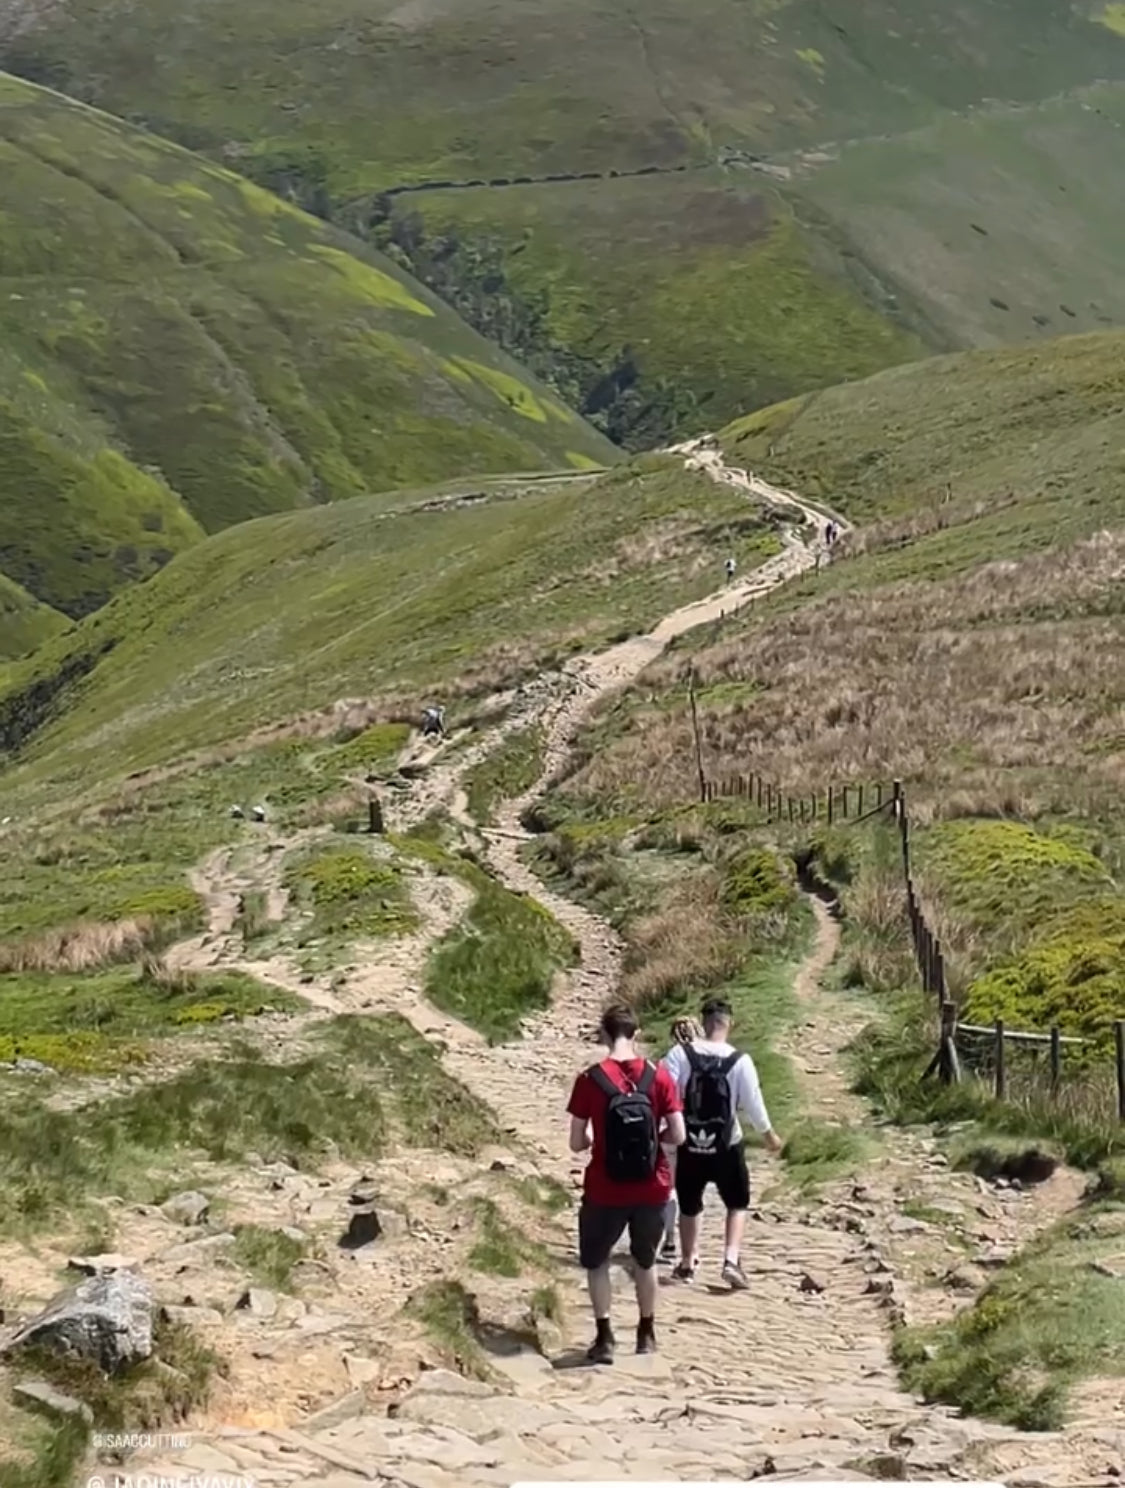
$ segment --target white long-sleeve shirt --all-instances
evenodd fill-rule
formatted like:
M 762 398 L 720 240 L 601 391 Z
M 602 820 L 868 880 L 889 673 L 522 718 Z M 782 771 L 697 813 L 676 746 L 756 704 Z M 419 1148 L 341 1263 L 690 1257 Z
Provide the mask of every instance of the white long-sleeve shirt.
M 736 1114 L 741 1111 L 756 1131 L 763 1134 L 771 1129 L 771 1123 L 761 1090 L 758 1073 L 750 1055 L 744 1052 L 728 1076 Z M 662 1061 L 675 1081 L 682 1099 L 691 1076 L 691 1066 L 683 1044 L 675 1044 Z M 696 1039 L 692 1046 L 698 1053 L 724 1058 L 735 1052 L 734 1046 L 726 1042 L 715 1042 L 705 1039 Z M 742 1141 L 742 1129 L 735 1115 L 732 1144 Z

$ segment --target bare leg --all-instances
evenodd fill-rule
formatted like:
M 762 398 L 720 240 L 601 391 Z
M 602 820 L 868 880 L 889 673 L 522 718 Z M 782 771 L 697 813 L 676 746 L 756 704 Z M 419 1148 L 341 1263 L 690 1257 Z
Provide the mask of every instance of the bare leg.
M 731 1210 L 727 1212 L 725 1226 L 725 1260 L 737 1263 L 739 1259 L 746 1218 L 746 1210 Z
M 644 1270 L 634 1265 L 634 1276 L 636 1295 L 639 1314 L 642 1319 L 652 1319 L 655 1312 L 658 1293 L 657 1273 L 654 1267 Z
M 664 1232 L 663 1244 L 666 1250 L 674 1244 L 678 1211 L 676 1199 L 673 1195 L 668 1201 L 665 1207 Z
M 612 1284 L 608 1262 L 603 1267 L 587 1273 L 588 1289 L 595 1318 L 598 1321 L 609 1320 L 612 1302 Z
M 681 1251 L 680 1262 L 681 1266 L 688 1267 L 694 1266 L 698 1261 L 699 1242 L 703 1215 L 688 1217 L 680 1213 L 680 1247 Z

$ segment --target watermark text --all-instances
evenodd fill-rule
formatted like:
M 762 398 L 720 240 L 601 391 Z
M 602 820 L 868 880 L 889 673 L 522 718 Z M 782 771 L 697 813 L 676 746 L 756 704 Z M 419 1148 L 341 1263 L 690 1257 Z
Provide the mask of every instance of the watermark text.
M 255 1488 L 253 1479 L 243 1475 L 220 1473 L 197 1473 L 169 1474 L 140 1471 L 134 1473 L 115 1472 L 104 1475 L 93 1475 L 86 1479 L 85 1488 Z

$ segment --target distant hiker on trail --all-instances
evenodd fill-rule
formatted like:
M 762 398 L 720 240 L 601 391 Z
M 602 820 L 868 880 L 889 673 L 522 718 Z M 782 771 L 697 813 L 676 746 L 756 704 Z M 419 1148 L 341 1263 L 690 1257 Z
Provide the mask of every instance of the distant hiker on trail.
M 677 1202 L 673 1191 L 665 1207 L 664 1240 L 660 1258 L 665 1263 L 673 1261 L 676 1256 L 676 1229 L 678 1214 Z M 702 1037 L 701 1030 L 694 1020 L 689 1018 L 681 1018 L 674 1021 L 671 1028 L 671 1037 L 674 1044 L 689 1045 L 694 1040 Z M 665 1140 L 662 1144 L 674 1182 L 678 1148 Z
M 736 562 L 735 557 L 731 556 L 727 558 L 725 565 L 726 577 L 728 583 L 733 581 L 736 569 Z
M 835 545 L 839 535 L 839 525 L 834 519 L 829 521 L 825 530 L 825 538 L 827 546 L 831 550 Z
M 721 1277 L 733 1289 L 744 1290 L 749 1284 L 740 1264 L 741 1241 L 750 1200 L 750 1182 L 737 1113 L 742 1112 L 764 1139 L 767 1149 L 779 1153 L 783 1144 L 771 1126 L 753 1060 L 727 1042 L 733 1019 L 729 1003 L 711 998 L 702 1008 L 703 1038 L 673 1045 L 663 1062 L 683 1100 L 686 1140 L 678 1153 L 675 1186 L 680 1212 L 680 1261 L 672 1273 L 677 1280 L 692 1282 L 698 1265 L 704 1191 L 713 1182 L 726 1209 L 725 1245 Z
M 614 1248 L 628 1229 L 639 1316 L 636 1337 L 636 1353 L 650 1353 L 656 1350 L 654 1319 L 658 1288 L 655 1266 L 673 1180 L 660 1138 L 673 1147 L 684 1141 L 684 1128 L 679 1095 L 667 1070 L 636 1054 L 637 1019 L 629 1007 L 615 1004 L 603 1012 L 598 1037 L 609 1049 L 608 1057 L 578 1075 L 567 1108 L 570 1118 L 569 1146 L 575 1154 L 592 1148 L 584 1179 L 584 1194 L 578 1217 L 579 1255 L 587 1276 L 597 1333 L 587 1355 L 592 1364 L 612 1364 L 615 1344 L 611 1321 L 612 1286 L 609 1265 Z
M 431 705 L 424 710 L 422 728 L 423 737 L 432 737 L 445 738 L 445 714 L 443 706 Z

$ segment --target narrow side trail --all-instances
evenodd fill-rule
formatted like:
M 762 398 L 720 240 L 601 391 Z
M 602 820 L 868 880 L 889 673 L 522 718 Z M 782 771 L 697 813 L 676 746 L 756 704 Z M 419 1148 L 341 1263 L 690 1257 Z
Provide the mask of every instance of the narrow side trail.
M 584 1279 L 560 1230 L 566 1354 L 552 1361 L 531 1350 L 495 1353 L 500 1384 L 471 1382 L 439 1371 L 421 1374 L 390 1418 L 375 1408 L 287 1432 L 219 1428 L 175 1458 L 163 1455 L 146 1470 L 171 1474 L 201 1469 L 247 1472 L 256 1483 L 334 1488 L 374 1480 L 422 1488 L 507 1485 L 522 1478 L 589 1480 L 922 1477 L 1012 1476 L 1034 1466 L 1036 1482 L 1061 1485 L 1095 1481 L 1112 1450 L 1104 1434 L 1030 1437 L 921 1404 L 900 1389 L 888 1352 L 887 1303 L 893 1302 L 894 1268 L 885 1251 L 896 1214 L 895 1195 L 848 1183 L 814 1205 L 756 1209 L 748 1225 L 745 1258 L 753 1287 L 741 1295 L 719 1288 L 715 1218 L 705 1230 L 703 1276 L 693 1287 L 664 1286 L 658 1319 L 661 1353 L 639 1359 L 627 1351 L 632 1302 L 626 1277 L 617 1277 L 620 1352 L 614 1368 L 567 1367 L 588 1340 Z M 422 966 L 399 963 L 388 976 L 385 948 L 369 947 L 365 965 L 331 993 L 334 1010 L 403 1011 L 428 1038 L 440 1039 L 446 1067 L 493 1108 L 517 1145 L 556 1177 L 581 1173 L 565 1144 L 565 1103 L 574 1075 L 595 1056 L 587 1033 L 620 974 L 622 942 L 604 920 L 542 885 L 520 857 L 522 813 L 565 764 L 577 730 L 599 699 L 635 678 L 675 636 L 748 602 L 816 564 L 816 547 L 793 531 L 781 554 L 737 584 L 666 617 L 654 630 L 539 679 L 512 699 L 513 715 L 488 741 L 445 759 L 440 751 L 407 795 L 386 807 L 398 828 L 440 805 L 463 817 L 462 777 L 510 728 L 538 722 L 546 737 L 543 775 L 524 796 L 503 804 L 495 830 L 480 835 L 493 870 L 512 889 L 533 894 L 576 936 L 582 950 L 579 968 L 559 977 L 550 1009 L 528 1023 L 524 1040 L 491 1048 L 472 1031 L 428 1007 L 420 990 Z M 790 1042 L 816 1114 L 829 1121 L 859 1116 L 842 1075 L 841 1054 L 853 1027 L 820 982 L 836 951 L 838 926 L 816 901 L 817 935 L 794 983 L 806 1016 Z M 789 494 L 725 465 L 714 442 L 700 439 L 677 449 L 686 461 L 773 504 L 789 505 L 821 539 L 828 517 Z M 907 1182 L 947 1181 L 923 1147 L 903 1159 Z M 432 910 L 433 879 L 418 885 L 430 933 L 456 909 Z M 216 918 L 226 914 L 230 886 L 215 885 Z

